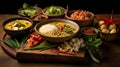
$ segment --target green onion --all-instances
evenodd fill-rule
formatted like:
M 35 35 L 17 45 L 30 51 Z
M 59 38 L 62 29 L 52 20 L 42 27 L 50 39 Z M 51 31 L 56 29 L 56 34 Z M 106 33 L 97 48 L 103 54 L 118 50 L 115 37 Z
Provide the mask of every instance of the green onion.
M 100 63 L 100 61 L 102 58 L 102 52 L 99 48 L 99 47 L 102 43 L 102 40 L 100 39 L 96 39 L 98 38 L 94 39 L 90 41 L 86 42 L 86 47 L 91 58 L 94 62 L 99 63 Z
M 96 58 L 93 54 L 91 50 L 88 50 L 88 52 L 93 61 L 97 63 L 100 63 L 100 60 Z
M 25 50 L 43 50 L 52 48 L 58 46 L 58 44 L 54 44 L 46 43 L 42 43 L 38 45 L 30 48 L 26 48 Z

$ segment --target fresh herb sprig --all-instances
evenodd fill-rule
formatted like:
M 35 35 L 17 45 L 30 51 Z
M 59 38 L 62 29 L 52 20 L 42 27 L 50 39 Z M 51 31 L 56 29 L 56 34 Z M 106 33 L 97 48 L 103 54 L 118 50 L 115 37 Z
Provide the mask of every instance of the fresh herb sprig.
M 22 47 L 28 38 L 28 36 L 24 37 L 20 40 L 19 40 L 15 38 L 7 38 L 3 39 L 4 44 L 5 43 L 9 46 L 14 49 L 18 48 L 18 49 Z
M 91 58 L 94 62 L 99 63 L 100 63 L 100 61 L 102 58 L 102 51 L 100 49 L 100 45 L 102 44 L 102 40 L 100 38 L 98 39 L 93 39 L 89 41 L 86 42 L 86 47 Z

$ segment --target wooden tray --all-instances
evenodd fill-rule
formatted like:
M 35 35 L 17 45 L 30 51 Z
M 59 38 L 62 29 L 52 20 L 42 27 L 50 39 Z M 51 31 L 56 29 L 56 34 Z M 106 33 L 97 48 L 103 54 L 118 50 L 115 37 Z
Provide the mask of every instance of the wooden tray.
M 20 50 L 15 50 L 13 49 L 3 42 L 2 41 L 2 45 L 1 45 L 3 49 L 7 54 L 16 59 L 19 61 L 33 61 L 48 62 L 54 62 L 69 63 L 86 63 L 87 61 L 85 53 L 85 51 L 80 51 L 82 52 L 77 53 L 74 55 L 63 54 L 59 54 L 59 55 L 54 53 L 53 51 L 52 53 L 52 49 L 44 50 L 45 51 L 35 50 L 26 50 L 28 51 L 23 50 L 23 48 L 18 49 Z M 5 38 L 10 37 L 6 34 L 4 34 L 3 38 Z

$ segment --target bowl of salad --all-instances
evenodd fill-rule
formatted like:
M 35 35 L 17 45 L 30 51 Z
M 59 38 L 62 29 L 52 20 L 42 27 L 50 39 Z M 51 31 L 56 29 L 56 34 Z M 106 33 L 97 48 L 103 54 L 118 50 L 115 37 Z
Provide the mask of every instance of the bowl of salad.
M 66 9 L 62 7 L 58 6 L 52 6 L 54 5 L 47 7 L 45 7 L 42 11 L 43 14 L 48 16 L 48 18 L 64 18 L 66 11 Z
M 28 5 L 30 4 L 24 3 L 20 9 L 18 10 L 18 14 L 22 15 L 23 16 L 29 16 L 29 17 L 33 15 L 41 13 L 42 9 L 38 7 L 37 6 L 37 5 L 32 6 Z
M 20 9 L 18 10 L 18 14 L 21 16 L 29 17 L 30 18 L 34 21 L 41 21 L 43 19 L 47 19 L 48 17 L 47 16 L 42 14 L 42 9 L 36 5 L 32 6 L 28 5 L 30 4 L 24 3 Z

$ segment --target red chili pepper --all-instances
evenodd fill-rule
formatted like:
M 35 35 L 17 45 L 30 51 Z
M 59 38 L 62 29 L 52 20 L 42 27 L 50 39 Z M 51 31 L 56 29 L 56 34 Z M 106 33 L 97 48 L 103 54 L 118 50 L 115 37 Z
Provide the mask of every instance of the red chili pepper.
M 33 37 L 36 35 L 31 34 L 28 36 Z
M 60 27 L 60 32 L 62 32 L 63 28 L 62 24 Z
M 52 52 L 56 53 L 54 54 L 59 54 L 59 50 L 54 50 L 56 49 L 52 50 Z
M 64 53 L 65 54 L 74 55 L 75 53 L 76 52 L 72 52 L 61 50 L 54 50 L 56 49 L 52 50 L 55 54 Z
M 120 22 L 120 18 L 116 19 L 112 20 L 114 19 L 108 19 L 110 18 L 103 17 L 102 20 L 105 21 L 105 25 L 107 26 L 111 24 L 116 24 L 114 23 Z
M 40 35 L 36 34 L 30 34 L 29 36 L 31 37 L 26 41 L 28 42 L 28 46 L 32 47 L 37 45 L 38 44 L 42 41 L 43 41 L 43 39 Z
M 67 54 L 74 55 L 76 53 L 74 52 L 67 52 Z

